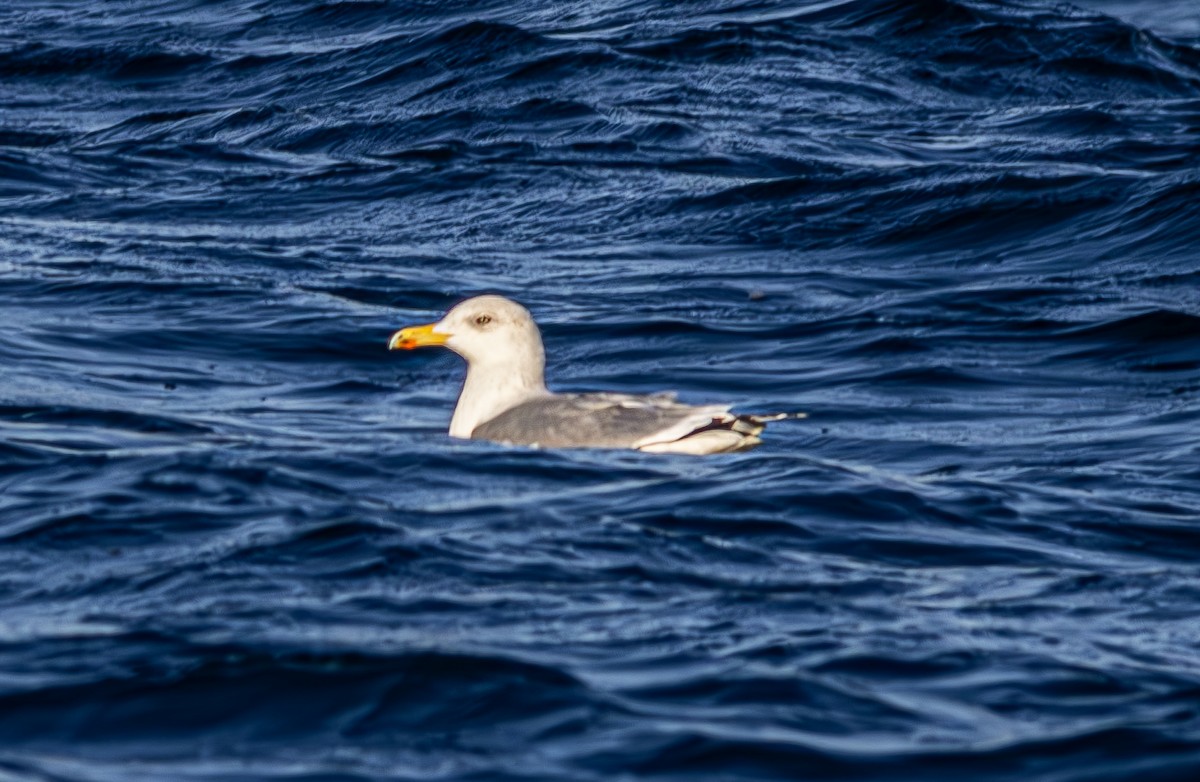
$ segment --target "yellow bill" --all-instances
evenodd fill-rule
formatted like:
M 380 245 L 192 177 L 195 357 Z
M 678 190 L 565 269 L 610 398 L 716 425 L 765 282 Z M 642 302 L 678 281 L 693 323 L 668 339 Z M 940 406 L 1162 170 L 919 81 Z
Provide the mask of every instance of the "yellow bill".
M 444 345 L 451 335 L 437 332 L 433 330 L 437 323 L 421 325 L 405 328 L 393 334 L 388 343 L 388 350 L 394 350 L 398 349 L 409 350 L 421 347 Z

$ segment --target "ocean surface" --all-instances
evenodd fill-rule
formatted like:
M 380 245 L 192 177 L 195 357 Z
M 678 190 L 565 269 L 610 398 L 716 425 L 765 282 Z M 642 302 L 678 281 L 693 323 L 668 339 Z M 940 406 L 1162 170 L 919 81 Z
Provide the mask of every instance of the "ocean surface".
M 0 9 L 0 773 L 2 782 L 478 780 L 847 780 L 1011 782 L 1189 782 L 1200 778 L 1200 5 L 1192 0 L 1100 0 L 1082 5 L 1011 0 L 420 2 L 281 0 L 12 0 Z M 450 352 L 388 353 L 388 335 L 482 291 L 524 302 L 543 325 L 553 389 L 678 392 L 688 402 L 730 401 L 741 411 L 805 410 L 809 419 L 774 423 L 757 451 L 705 458 L 600 450 L 533 450 L 451 439 L 445 433 L 464 367 Z

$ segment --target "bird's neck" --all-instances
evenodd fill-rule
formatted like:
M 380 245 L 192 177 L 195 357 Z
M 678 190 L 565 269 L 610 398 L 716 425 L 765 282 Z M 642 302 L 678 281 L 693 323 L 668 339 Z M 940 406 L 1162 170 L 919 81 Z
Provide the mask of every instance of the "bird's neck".
M 469 438 L 477 426 L 526 401 L 549 394 L 544 381 L 544 358 L 539 351 L 538 355 L 516 365 L 499 361 L 473 361 L 469 364 L 466 378 L 453 415 L 449 431 L 450 436 L 458 438 Z

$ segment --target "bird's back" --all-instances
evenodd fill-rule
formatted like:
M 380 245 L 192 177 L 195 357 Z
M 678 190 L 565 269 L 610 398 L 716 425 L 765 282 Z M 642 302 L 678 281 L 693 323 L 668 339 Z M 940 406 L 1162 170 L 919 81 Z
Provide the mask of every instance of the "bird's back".
M 672 395 L 638 396 L 606 393 L 550 395 L 527 401 L 476 427 L 471 434 L 472 438 L 539 447 L 639 448 L 647 450 L 709 453 L 744 449 L 758 443 L 757 433 L 762 430 L 762 423 L 728 413 L 727 405 L 693 406 L 678 403 Z M 702 434 L 706 436 L 690 444 L 684 441 Z

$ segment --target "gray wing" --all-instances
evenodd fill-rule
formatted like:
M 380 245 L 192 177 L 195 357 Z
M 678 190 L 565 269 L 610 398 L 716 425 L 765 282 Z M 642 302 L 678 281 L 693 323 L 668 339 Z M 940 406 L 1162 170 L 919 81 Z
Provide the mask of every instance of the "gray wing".
M 672 395 L 636 396 L 616 394 L 562 394 L 539 398 L 523 403 L 476 427 L 470 437 L 514 444 L 547 447 L 639 448 L 656 443 L 675 441 L 727 419 L 735 419 L 724 405 L 692 406 L 677 403 Z

